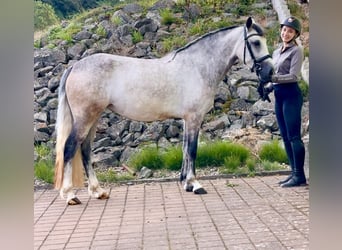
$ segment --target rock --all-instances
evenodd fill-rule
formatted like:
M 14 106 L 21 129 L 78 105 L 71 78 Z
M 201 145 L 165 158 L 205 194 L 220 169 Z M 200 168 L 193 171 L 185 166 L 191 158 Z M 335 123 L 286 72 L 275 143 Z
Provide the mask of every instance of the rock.
M 50 49 L 44 48 L 42 49 L 35 49 L 34 52 L 34 62 L 35 64 L 38 62 L 45 67 L 48 66 L 54 66 L 58 64 L 59 63 L 65 63 L 66 61 L 66 54 L 62 51 L 58 49 Z
M 74 36 L 73 38 L 78 41 L 79 41 L 91 38 L 92 34 L 91 32 L 84 30 L 83 30 L 79 32 L 75 35 Z
M 138 176 L 139 179 L 144 179 L 152 177 L 153 173 L 152 170 L 144 166 L 143 166 L 139 172 L 137 176 Z
M 68 55 L 69 58 L 71 59 L 75 59 L 77 60 L 81 58 L 81 56 L 86 49 L 86 46 L 82 43 L 77 43 L 71 47 L 67 49 Z

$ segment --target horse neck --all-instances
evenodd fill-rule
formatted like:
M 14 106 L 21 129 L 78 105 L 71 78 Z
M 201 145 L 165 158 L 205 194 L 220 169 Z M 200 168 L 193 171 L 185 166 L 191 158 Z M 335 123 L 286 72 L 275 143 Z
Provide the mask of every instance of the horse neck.
M 196 64 L 198 68 L 199 66 L 198 72 L 206 76 L 211 81 L 216 82 L 223 79 L 224 76 L 231 67 L 236 60 L 237 57 L 236 52 L 238 45 L 243 42 L 243 38 L 242 27 L 234 28 L 219 32 L 210 36 L 206 36 L 182 51 L 175 55 L 175 60 L 181 61 L 183 65 L 189 64 L 192 69 Z

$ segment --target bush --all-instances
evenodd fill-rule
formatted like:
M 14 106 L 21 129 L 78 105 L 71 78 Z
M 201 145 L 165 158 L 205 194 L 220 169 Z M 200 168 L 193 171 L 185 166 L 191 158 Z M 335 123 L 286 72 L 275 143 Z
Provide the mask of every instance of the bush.
M 49 40 L 61 39 L 70 43 L 73 41 L 73 35 L 74 35 L 80 31 L 82 30 L 82 28 L 81 24 L 79 24 L 72 22 L 64 29 L 62 27 L 58 26 L 56 26 L 50 29 L 49 36 L 48 35 Z
M 144 166 L 151 169 L 160 169 L 164 166 L 163 165 L 162 157 L 157 147 L 153 147 L 149 146 L 142 149 L 138 152 L 132 155 L 129 160 L 127 164 L 138 170 L 139 170 Z
M 55 12 L 51 5 L 47 4 L 40 1 L 35 1 L 34 4 L 34 30 L 43 30 L 50 26 L 54 25 L 54 24 L 58 23 L 59 20 L 55 13 Z
M 140 32 L 135 30 L 135 31 L 132 32 L 132 41 L 135 45 L 136 44 L 142 41 L 143 39 L 143 37 L 141 33 Z
M 176 19 L 170 9 L 162 9 L 160 12 L 161 19 L 161 23 L 164 25 L 170 26 L 171 24 L 176 22 Z
M 36 147 L 35 145 L 35 151 L 37 155 L 37 159 L 35 163 L 34 164 L 34 173 L 35 177 L 48 183 L 53 183 L 54 179 L 54 163 L 51 149 L 46 146 L 41 145 L 37 145 Z
M 288 164 L 288 160 L 285 149 L 283 149 L 280 145 L 278 140 L 274 140 L 271 142 L 266 144 L 260 149 L 259 154 L 260 159 L 264 161 L 275 162 Z
M 197 167 L 220 166 L 226 165 L 231 168 L 235 168 L 238 166 L 242 166 L 246 164 L 246 162 L 250 155 L 248 150 L 242 145 L 219 141 L 215 141 L 215 142 L 203 144 L 198 147 L 196 162 L 195 163 Z M 171 170 L 181 170 L 183 155 L 181 146 L 174 146 L 163 150 L 159 150 L 155 147 L 145 147 L 135 154 L 129 159 L 128 164 L 137 170 L 140 170 L 144 166 L 145 166 L 151 169 L 158 169 L 165 168 Z
M 182 161 L 182 148 L 179 146 L 175 146 L 167 149 L 165 153 L 163 155 L 163 159 L 164 165 L 167 169 L 172 170 L 179 170 L 181 169 Z
M 34 175 L 39 179 L 52 184 L 54 180 L 54 166 L 52 161 L 50 160 L 42 160 L 36 163 L 35 162 L 34 171 Z
M 216 166 L 221 166 L 233 159 L 232 156 L 239 161 L 240 165 L 244 163 L 249 156 L 249 152 L 244 146 L 227 142 L 221 141 L 216 141 L 209 144 L 200 145 L 198 149 L 198 153 L 196 161 L 196 165 L 199 167 Z

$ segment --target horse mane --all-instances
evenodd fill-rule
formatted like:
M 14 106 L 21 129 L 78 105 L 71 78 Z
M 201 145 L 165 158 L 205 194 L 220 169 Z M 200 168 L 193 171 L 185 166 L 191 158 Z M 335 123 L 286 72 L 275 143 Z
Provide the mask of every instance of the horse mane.
M 201 36 L 190 42 L 184 46 L 178 49 L 173 52 L 174 53 L 170 61 L 174 59 L 178 53 L 190 47 L 203 39 L 216 34 L 222 31 L 224 31 L 236 28 L 241 26 L 235 25 L 234 26 L 224 27 L 207 33 Z M 253 22 L 252 27 L 260 36 L 264 36 L 264 32 L 263 30 L 260 26 Z

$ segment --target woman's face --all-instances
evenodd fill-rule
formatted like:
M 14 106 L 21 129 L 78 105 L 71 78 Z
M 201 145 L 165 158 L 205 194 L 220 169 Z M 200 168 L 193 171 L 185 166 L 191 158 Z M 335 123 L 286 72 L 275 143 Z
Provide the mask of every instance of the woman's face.
M 283 42 L 288 43 L 292 41 L 292 40 L 296 35 L 296 30 L 290 27 L 284 25 L 281 30 L 281 38 Z

